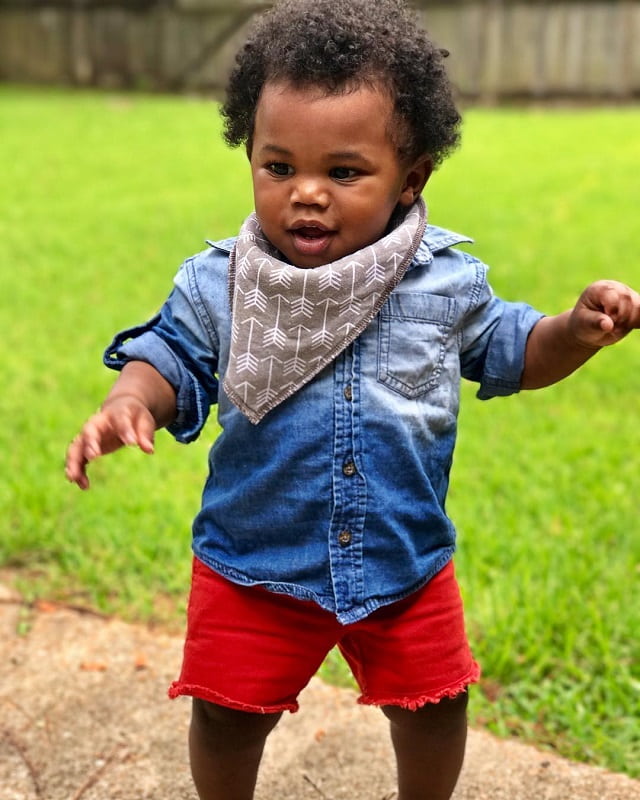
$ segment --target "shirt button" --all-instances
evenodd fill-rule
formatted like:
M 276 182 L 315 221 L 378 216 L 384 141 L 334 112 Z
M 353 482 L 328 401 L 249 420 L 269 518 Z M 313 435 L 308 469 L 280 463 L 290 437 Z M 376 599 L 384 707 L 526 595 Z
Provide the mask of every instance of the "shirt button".
M 340 545 L 344 547 L 348 546 L 351 542 L 352 536 L 351 532 L 347 530 L 344 530 L 339 533 L 338 538 Z
M 344 389 L 344 396 L 347 401 L 351 402 L 353 398 L 352 386 L 349 383 Z
M 352 461 L 347 461 L 343 466 L 342 470 L 344 475 L 348 477 L 351 477 L 356 474 L 357 471 L 355 463 Z

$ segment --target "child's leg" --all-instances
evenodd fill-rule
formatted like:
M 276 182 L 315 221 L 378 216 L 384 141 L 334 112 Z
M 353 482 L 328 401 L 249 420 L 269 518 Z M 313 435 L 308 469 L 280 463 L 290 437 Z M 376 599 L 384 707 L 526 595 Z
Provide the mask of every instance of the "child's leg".
M 313 603 L 273 593 L 260 587 L 235 585 L 194 558 L 187 633 L 180 677 L 169 689 L 170 698 L 188 694 L 194 698 L 189 739 L 192 773 L 201 800 L 250 800 L 253 796 L 257 773 L 266 738 L 285 710 L 295 711 L 298 707 L 297 696 L 315 673 L 336 640 L 341 627 L 333 615 Z
M 414 711 L 395 706 L 383 706 L 382 710 L 390 721 L 391 736 L 396 756 L 398 773 L 398 800 L 447 800 L 451 797 L 463 763 L 467 730 L 466 708 L 467 704 L 467 692 L 453 699 L 444 698 L 437 703 L 428 703 Z
M 349 627 L 339 644 L 362 690 L 361 702 L 380 706 L 391 723 L 391 734 L 397 761 L 400 800 L 449 800 L 462 765 L 466 740 L 467 687 L 479 679 L 479 668 L 472 656 L 465 633 L 462 603 L 452 563 L 450 562 L 421 589 L 404 599 L 377 610 L 367 618 Z
M 267 736 L 280 719 L 281 713 L 267 714 L 245 712 L 227 708 L 194 698 L 189 738 L 190 757 L 192 775 L 200 800 L 249 800 L 253 798 L 258 769 Z

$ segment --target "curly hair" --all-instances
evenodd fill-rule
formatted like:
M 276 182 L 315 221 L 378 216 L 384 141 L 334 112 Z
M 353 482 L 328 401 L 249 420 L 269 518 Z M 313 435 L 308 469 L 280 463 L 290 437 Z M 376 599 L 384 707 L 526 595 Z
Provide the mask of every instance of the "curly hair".
M 442 61 L 447 54 L 432 43 L 413 11 L 401 0 L 282 0 L 257 18 L 244 45 L 237 54 L 235 65 L 230 74 L 221 111 L 225 124 L 224 137 L 230 146 L 244 145 L 251 151 L 255 113 L 263 86 L 268 81 L 291 83 L 297 87 L 319 86 L 328 94 L 347 93 L 364 85 L 381 87 L 391 95 L 394 111 L 390 133 L 401 158 L 411 161 L 428 154 L 436 167 L 459 143 L 461 118 L 454 101 L 452 88 Z

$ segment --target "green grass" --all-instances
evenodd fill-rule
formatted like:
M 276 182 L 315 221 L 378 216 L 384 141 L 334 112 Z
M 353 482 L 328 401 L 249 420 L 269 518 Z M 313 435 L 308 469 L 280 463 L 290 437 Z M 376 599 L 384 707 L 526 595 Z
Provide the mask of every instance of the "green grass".
M 638 581 L 640 574 L 639 504 L 640 446 L 640 373 L 637 368 L 640 346 L 637 335 L 600 356 L 563 383 L 543 391 L 481 404 L 473 399 L 474 388 L 465 385 L 460 430 L 449 508 L 460 529 L 460 550 L 457 562 L 465 597 L 470 635 L 485 672 L 483 691 L 474 693 L 474 717 L 501 734 L 515 733 L 556 747 L 564 754 L 640 775 L 640 673 Z M 600 277 L 613 277 L 639 287 L 640 265 L 636 254 L 638 183 L 634 176 L 640 156 L 640 110 L 610 111 L 511 111 L 471 113 L 463 150 L 435 177 L 430 197 L 434 220 L 479 238 L 472 251 L 492 264 L 491 279 L 497 292 L 510 299 L 525 299 L 551 314 L 571 306 L 583 286 Z
M 214 104 L 199 99 L 28 90 L 5 87 L 0 89 L 0 261 L 3 277 L 0 310 L 3 328 L 0 508 L 4 525 L 0 539 L 0 563 L 29 597 L 50 597 L 89 604 L 122 617 L 180 627 L 188 585 L 190 520 L 198 504 L 209 445 L 217 433 L 212 421 L 199 442 L 184 448 L 161 431 L 153 458 L 127 449 L 93 466 L 93 491 L 82 494 L 63 480 L 63 453 L 82 420 L 98 405 L 114 376 L 99 365 L 102 351 L 114 332 L 155 313 L 182 258 L 202 248 L 204 239 L 232 234 L 252 206 L 244 155 L 223 148 Z M 564 383 L 543 391 L 480 404 L 466 384 L 449 506 L 461 534 L 457 562 L 473 647 L 484 668 L 483 683 L 472 695 L 472 720 L 502 735 L 514 734 L 574 757 L 640 776 L 640 652 L 638 497 L 640 493 L 640 336 L 604 353 Z M 477 237 L 472 252 L 492 264 L 491 281 L 506 299 L 524 299 L 552 314 L 571 305 L 588 281 L 609 276 L 640 286 L 637 250 L 640 144 L 640 109 L 471 111 L 467 115 L 463 148 L 433 177 L 427 192 L 432 221 Z M 323 674 L 345 682 L 344 665 L 331 656 Z

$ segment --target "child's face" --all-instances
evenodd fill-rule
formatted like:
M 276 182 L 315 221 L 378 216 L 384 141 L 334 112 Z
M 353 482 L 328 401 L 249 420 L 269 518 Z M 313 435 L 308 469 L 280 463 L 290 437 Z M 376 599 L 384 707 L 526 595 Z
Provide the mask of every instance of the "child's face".
M 423 188 L 431 170 L 430 158 L 426 157 L 411 165 L 403 164 L 389 135 L 392 111 L 391 99 L 384 93 L 364 86 L 344 95 L 324 95 L 314 88 L 298 88 L 283 83 L 267 83 L 263 89 L 256 112 L 252 149 L 250 157 L 256 213 L 266 237 L 295 266 L 310 268 L 331 262 L 373 243 L 382 236 L 397 205 L 410 206 Z

